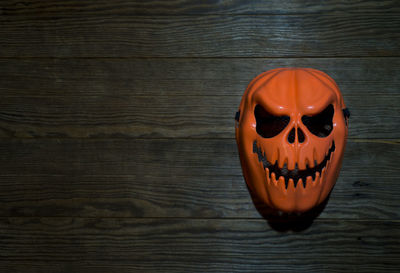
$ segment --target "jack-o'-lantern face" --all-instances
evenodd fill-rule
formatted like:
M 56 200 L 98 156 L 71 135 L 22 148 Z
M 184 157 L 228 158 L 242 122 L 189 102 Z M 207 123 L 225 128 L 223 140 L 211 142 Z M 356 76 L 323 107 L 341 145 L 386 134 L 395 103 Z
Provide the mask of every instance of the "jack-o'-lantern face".
M 348 131 L 347 124 L 349 115 L 338 87 L 331 77 L 320 71 L 307 68 L 279 68 L 261 74 L 251 82 L 243 96 L 236 119 L 236 138 L 244 176 L 250 190 L 262 201 L 271 207 L 286 212 L 304 212 L 319 204 L 328 196 L 334 185 L 339 173 Z

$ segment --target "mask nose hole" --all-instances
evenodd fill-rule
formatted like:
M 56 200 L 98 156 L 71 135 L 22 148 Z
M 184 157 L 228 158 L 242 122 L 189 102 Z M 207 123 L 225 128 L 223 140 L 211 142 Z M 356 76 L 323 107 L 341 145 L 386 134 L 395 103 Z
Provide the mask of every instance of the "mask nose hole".
M 288 135 L 288 142 L 292 144 L 293 142 L 294 144 L 295 138 L 295 128 L 292 128 Z
M 292 128 L 288 135 L 288 142 L 291 144 L 295 142 L 296 135 L 295 132 L 295 128 Z M 297 130 L 298 143 L 303 143 L 305 140 L 305 136 L 303 132 L 299 127 Z
M 305 137 L 303 132 L 299 127 L 297 130 L 299 143 L 303 143 L 305 141 Z

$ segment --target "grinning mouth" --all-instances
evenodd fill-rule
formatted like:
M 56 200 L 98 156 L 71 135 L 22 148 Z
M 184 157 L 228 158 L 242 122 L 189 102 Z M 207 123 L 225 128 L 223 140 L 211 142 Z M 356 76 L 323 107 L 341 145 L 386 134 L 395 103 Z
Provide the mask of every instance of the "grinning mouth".
M 322 162 L 318 164 L 314 160 L 314 167 L 310 168 L 307 164 L 305 170 L 299 170 L 296 162 L 294 170 L 288 170 L 286 162 L 282 168 L 278 168 L 278 160 L 273 164 L 269 162 L 266 158 L 265 153 L 263 155 L 261 148 L 258 148 L 257 141 L 253 141 L 253 153 L 257 153 L 259 162 L 262 162 L 264 169 L 268 169 L 270 178 L 271 180 L 271 174 L 274 173 L 277 181 L 283 175 L 285 183 L 285 188 L 288 188 L 289 181 L 290 177 L 294 182 L 295 189 L 300 179 L 302 179 L 303 187 L 306 188 L 306 181 L 308 176 L 312 176 L 312 181 L 315 181 L 316 174 L 319 173 L 321 176 L 322 171 L 326 166 L 327 162 L 331 159 L 331 155 L 335 150 L 335 144 L 333 140 L 332 145 L 327 154 Z

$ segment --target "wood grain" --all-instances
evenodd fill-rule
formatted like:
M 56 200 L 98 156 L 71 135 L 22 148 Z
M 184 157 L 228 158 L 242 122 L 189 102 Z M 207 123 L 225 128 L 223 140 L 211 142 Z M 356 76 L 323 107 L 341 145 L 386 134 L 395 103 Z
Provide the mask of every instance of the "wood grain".
M 229 220 L 165 219 L 77 218 L 0 218 L 1 243 L 0 256 L 0 268 L 20 272 L 68 272 L 105 272 L 112 269 L 117 269 L 123 272 L 179 272 L 183 271 L 198 272 L 262 272 L 266 271 L 305 272 L 337 271 L 378 272 L 397 272 L 399 268 L 398 256 L 400 252 L 400 223 L 381 221 L 316 221 L 312 227 L 305 231 L 280 233 L 271 229 L 264 220 Z
M 242 177 L 241 170 L 234 140 L 213 139 L 207 140 L 130 140 L 120 139 L 82 140 L 60 139 L 26 140 L 1 140 L 0 145 L 0 216 L 68 216 L 91 217 L 178 217 L 215 218 L 261 218 L 252 202 Z M 340 177 L 328 203 L 320 218 L 329 219 L 399 219 L 398 200 L 400 188 L 397 182 L 399 170 L 400 151 L 398 141 L 366 141 L 352 140 L 348 144 Z
M 69 12 L 69 16 L 57 15 L 43 16 L 39 13 L 34 13 L 30 16 L 4 13 L 0 19 L 0 57 L 102 57 L 241 57 L 324 57 L 334 56 L 338 57 L 355 56 L 399 56 L 400 48 L 400 20 L 398 14 L 384 13 L 373 14 L 363 13 L 356 15 L 339 13 L 325 14 L 273 15 L 256 16 L 244 15 L 172 16 L 133 16 L 111 10 L 106 13 L 83 15 L 78 10 Z
M 41 17 L 58 15 L 69 16 L 77 11 L 84 16 L 89 16 L 113 13 L 131 15 L 186 15 L 229 14 L 251 14 L 255 15 L 264 14 L 310 14 L 326 12 L 355 13 L 390 13 L 399 12 L 400 8 L 397 2 L 393 0 L 376 1 L 370 0 L 359 1 L 329 0 L 322 3 L 310 0 L 271 0 L 267 1 L 255 0 L 250 2 L 241 0 L 213 0 L 209 1 L 195 0 L 161 1 L 153 0 L 147 1 L 135 0 L 131 1 L 117 0 L 110 1 L 102 0 L 67 0 L 57 1 L 56 5 L 54 1 L 32 0 L 22 2 L 18 1 L 8 1 L 2 4 L 0 10 L 2 14 L 15 16 L 22 15 L 26 17 L 39 13 Z
M 208 138 L 232 138 L 234 134 L 234 116 L 245 88 L 252 78 L 263 71 L 281 66 L 298 66 L 313 67 L 328 72 L 340 85 L 347 105 L 352 111 L 350 134 L 350 138 L 400 138 L 400 131 L 392 129 L 400 126 L 400 98 L 399 94 L 400 78 L 398 71 L 400 67 L 400 58 L 371 58 L 357 59 L 227 59 L 221 60 L 207 59 L 117 60 L 0 60 L 0 137 L 120 137 L 171 138 L 175 137 Z

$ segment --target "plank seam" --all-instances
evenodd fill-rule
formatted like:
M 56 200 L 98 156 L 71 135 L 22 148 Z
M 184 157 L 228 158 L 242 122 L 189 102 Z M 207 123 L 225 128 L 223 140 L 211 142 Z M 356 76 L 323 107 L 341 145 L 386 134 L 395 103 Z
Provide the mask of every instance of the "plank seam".
M 224 59 L 353 59 L 394 58 L 400 58 L 400 55 L 376 55 L 372 56 L 354 55 L 346 55 L 324 56 L 289 56 L 282 55 L 284 56 L 189 56 L 175 57 L 161 56 L 122 56 L 116 57 L 98 56 L 94 57 L 88 56 L 73 56 L 69 57 L 53 56 L 39 57 L 41 56 L 29 56 L 17 57 L 19 56 L 12 57 L 4 56 L 0 56 L 0 60 L 59 60 L 101 60 L 122 60 L 129 59 L 127 60 L 136 59 L 153 59 L 158 60 L 162 59 L 169 60 L 173 59 L 180 60 L 188 59 L 189 60 L 196 59 L 200 59 L 204 60 L 209 59 L 217 59 L 215 60 Z

